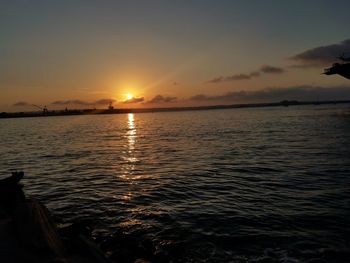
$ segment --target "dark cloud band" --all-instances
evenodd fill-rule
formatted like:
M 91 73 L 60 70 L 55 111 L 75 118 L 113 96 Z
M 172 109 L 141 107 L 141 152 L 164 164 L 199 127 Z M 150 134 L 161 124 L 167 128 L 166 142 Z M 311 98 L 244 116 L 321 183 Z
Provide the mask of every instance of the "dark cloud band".
M 114 103 L 117 101 L 113 99 L 102 99 L 92 102 L 85 101 L 77 99 L 73 99 L 75 100 L 60 100 L 52 102 L 51 105 L 57 105 L 61 106 L 74 105 L 88 106 L 97 105 L 106 105 L 110 103 Z
M 31 104 L 27 102 L 21 101 L 14 103 L 13 106 L 18 107 L 31 106 Z
M 123 103 L 128 104 L 139 103 L 144 101 L 144 97 L 139 97 L 141 98 L 132 98 L 124 101 Z
M 155 104 L 159 103 L 163 103 L 176 102 L 177 101 L 177 97 L 165 96 L 160 95 L 156 95 L 156 96 L 147 102 L 148 103 Z
M 350 86 L 327 87 L 311 86 L 296 86 L 298 87 L 274 88 L 270 88 L 261 90 L 253 91 L 239 91 L 229 92 L 225 94 L 216 96 L 211 96 L 203 94 L 196 95 L 190 98 L 191 101 L 201 102 L 230 103 L 237 103 L 260 102 L 277 102 L 283 100 L 317 101 L 318 100 L 337 100 L 350 99 Z
M 237 74 L 229 76 L 222 77 L 217 77 L 206 82 L 211 83 L 216 83 L 232 81 L 247 80 L 258 77 L 262 74 L 281 74 L 285 72 L 286 70 L 282 68 L 268 65 L 262 65 L 259 69 L 250 73 L 245 73 Z
M 334 44 L 323 46 L 312 48 L 300 53 L 293 56 L 288 59 L 295 61 L 299 64 L 294 67 L 305 67 L 312 66 L 316 67 L 323 66 L 327 65 L 335 61 L 337 57 L 341 56 L 344 53 L 349 54 L 350 50 L 350 38 L 337 44 Z

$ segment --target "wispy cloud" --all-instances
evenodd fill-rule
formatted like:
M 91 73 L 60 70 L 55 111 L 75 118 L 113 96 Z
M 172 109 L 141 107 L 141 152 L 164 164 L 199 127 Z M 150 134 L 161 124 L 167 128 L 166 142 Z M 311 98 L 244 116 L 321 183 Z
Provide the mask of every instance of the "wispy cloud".
M 312 48 L 295 55 L 289 58 L 289 59 L 300 64 L 294 65 L 294 67 L 316 67 L 328 65 L 336 60 L 336 58 L 344 53 L 348 53 L 350 50 L 350 38 L 339 43 L 323 46 Z
M 72 105 L 88 106 L 95 105 L 106 105 L 112 102 L 113 103 L 115 103 L 117 101 L 113 99 L 101 99 L 96 101 L 90 102 L 77 99 L 73 99 L 71 100 L 58 100 L 51 103 L 51 105 L 63 106 Z
M 276 67 L 268 65 L 263 65 L 260 67 L 260 71 L 263 73 L 268 74 L 281 74 L 285 72 L 286 72 L 286 70 L 280 67 Z
M 241 98 L 246 97 L 247 92 L 245 91 L 240 91 L 238 92 L 228 92 L 222 95 L 217 95 L 213 96 L 202 94 L 200 94 L 190 97 L 190 100 L 195 101 L 201 102 L 202 101 L 208 101 L 225 102 L 234 101 Z
M 149 103 L 153 104 L 164 103 L 175 102 L 177 101 L 177 97 L 168 96 L 156 95 L 155 97 L 148 101 L 146 102 Z
M 81 105 L 86 106 L 91 105 L 93 104 L 89 102 L 76 99 L 74 100 L 58 100 L 51 103 L 51 105 L 65 106 L 68 105 Z
M 281 67 L 277 67 L 268 65 L 263 65 L 257 70 L 253 71 L 249 73 L 244 73 L 236 74 L 229 76 L 222 76 L 214 78 L 206 82 L 211 83 L 216 83 L 232 81 L 247 80 L 261 76 L 261 74 L 281 74 L 287 71 Z
M 317 86 L 295 86 L 297 87 L 275 88 L 269 88 L 261 90 L 251 91 L 237 91 L 229 92 L 223 95 L 211 96 L 203 94 L 199 94 L 191 97 L 190 101 L 204 102 L 227 103 L 232 103 L 277 102 L 283 100 L 317 101 L 318 100 L 333 100 L 350 99 L 350 86 L 323 87 Z
M 254 77 L 259 77 L 260 75 L 260 73 L 258 72 L 252 72 L 248 74 L 238 74 L 230 76 L 224 77 L 224 80 L 227 81 L 243 80 L 250 79 Z
M 139 103 L 144 101 L 144 97 L 141 97 L 137 98 L 136 97 L 123 101 L 123 103 L 128 104 Z
M 246 80 L 248 80 L 254 77 L 257 77 L 261 74 L 258 72 L 253 72 L 246 74 L 247 73 L 242 73 L 229 76 L 222 76 L 214 78 L 206 82 L 211 83 L 219 83 L 229 81 Z
M 33 105 L 29 103 L 24 101 L 20 101 L 15 103 L 14 102 L 13 106 L 17 107 L 21 107 L 29 106 Z
M 118 102 L 114 99 L 100 99 L 96 101 L 95 100 L 94 104 L 99 105 L 107 105 L 111 103 L 115 103 Z

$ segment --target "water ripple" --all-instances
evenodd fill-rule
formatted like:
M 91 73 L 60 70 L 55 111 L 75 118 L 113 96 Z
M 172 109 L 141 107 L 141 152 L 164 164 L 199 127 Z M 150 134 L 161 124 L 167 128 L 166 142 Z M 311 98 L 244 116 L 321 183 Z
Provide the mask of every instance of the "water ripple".
M 19 169 L 26 171 L 25 190 L 29 195 L 41 199 L 56 215 L 64 220 L 89 220 L 93 222 L 95 238 L 111 256 L 127 246 L 156 262 L 346 262 L 349 256 L 350 232 L 349 214 L 350 194 L 350 132 L 349 109 L 345 107 L 303 106 L 303 107 L 223 110 L 196 112 L 188 112 L 42 118 L 10 119 L 0 121 L 0 168 L 1 176 L 7 175 L 10 171 Z

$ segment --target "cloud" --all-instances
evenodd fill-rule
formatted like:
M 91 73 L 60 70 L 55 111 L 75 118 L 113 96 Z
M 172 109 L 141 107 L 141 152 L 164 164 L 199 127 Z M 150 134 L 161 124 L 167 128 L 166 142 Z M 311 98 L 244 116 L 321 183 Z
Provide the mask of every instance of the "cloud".
M 348 53 L 350 49 L 350 39 L 348 39 L 336 44 L 329 45 L 312 48 L 300 53 L 293 56 L 289 58 L 289 59 L 299 63 L 300 64 L 295 66 L 307 66 L 312 67 L 312 66 L 316 67 L 328 65 L 331 63 L 333 63 L 336 58 L 344 53 Z
M 173 102 L 177 101 L 177 97 L 166 96 L 158 95 L 156 96 L 147 102 L 148 103 L 154 103 L 152 104 L 161 103 L 166 103 Z
M 95 105 L 106 105 L 110 103 L 110 102 L 114 103 L 117 101 L 113 99 L 102 99 L 92 102 L 85 101 L 77 99 L 72 99 L 74 100 L 60 100 L 52 102 L 51 105 L 65 106 L 70 105 L 90 106 Z
M 107 105 L 111 103 L 115 103 L 118 102 L 114 99 L 101 99 L 96 101 L 95 100 L 94 104 L 99 105 Z
M 18 102 L 14 103 L 13 106 L 18 107 L 31 106 L 33 105 L 27 102 L 21 101 Z
M 51 104 L 54 105 L 64 106 L 73 104 L 74 105 L 81 105 L 85 106 L 92 105 L 92 103 L 86 101 L 78 100 L 80 99 L 76 99 L 74 100 L 60 100 L 52 102 Z
M 323 87 L 317 86 L 308 86 L 300 86 L 281 88 L 269 88 L 261 90 L 251 91 L 239 91 L 229 92 L 225 94 L 216 96 L 211 96 L 203 94 L 199 94 L 194 96 L 190 98 L 191 101 L 202 102 L 229 103 L 247 103 L 270 102 L 276 102 L 284 100 L 316 101 L 321 100 L 339 100 L 350 99 L 350 86 Z
M 254 77 L 259 77 L 260 75 L 260 73 L 258 72 L 252 72 L 248 74 L 238 74 L 230 76 L 225 77 L 224 80 L 227 81 L 243 80 L 250 79 Z
M 208 83 L 219 83 L 223 81 L 224 81 L 224 77 L 217 77 L 212 79 L 208 81 L 206 82 Z
M 217 83 L 229 81 L 246 80 L 251 79 L 251 78 L 260 76 L 260 73 L 258 72 L 252 72 L 248 74 L 245 73 L 237 74 L 229 76 L 221 77 L 223 76 L 217 77 L 206 82 L 211 83 Z
M 233 101 L 241 98 L 246 96 L 247 91 L 241 91 L 237 92 L 229 92 L 223 95 L 209 96 L 210 95 L 200 94 L 190 97 L 190 100 L 195 101 L 211 101 L 224 102 Z
M 261 76 L 261 74 L 281 74 L 285 72 L 286 72 L 286 70 L 282 68 L 268 65 L 263 65 L 257 70 L 249 73 L 245 73 L 237 74 L 229 76 L 222 77 L 222 76 L 214 78 L 206 82 L 209 83 L 216 83 L 232 81 L 245 80 L 247 80 Z
M 260 67 L 260 71 L 266 74 L 281 74 L 285 72 L 286 70 L 282 68 L 278 67 L 276 67 L 268 65 L 263 65 Z
M 135 97 L 124 101 L 123 103 L 127 104 L 138 103 L 142 102 L 144 101 L 144 97 L 136 98 Z

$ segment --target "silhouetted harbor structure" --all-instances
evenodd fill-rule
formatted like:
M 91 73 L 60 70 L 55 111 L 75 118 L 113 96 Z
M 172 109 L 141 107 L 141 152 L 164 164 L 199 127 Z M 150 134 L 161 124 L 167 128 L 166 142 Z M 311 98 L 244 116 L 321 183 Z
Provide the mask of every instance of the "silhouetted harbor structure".
M 156 112 L 188 111 L 205 110 L 226 109 L 264 107 L 274 107 L 304 105 L 314 105 L 337 104 L 345 104 L 350 103 L 350 100 L 338 100 L 316 101 L 308 101 L 286 100 L 281 101 L 273 103 L 262 103 L 244 104 L 222 105 L 205 106 L 189 107 L 177 107 L 155 108 L 120 108 L 108 107 L 108 109 L 88 109 L 60 110 L 29 112 L 4 112 L 0 113 L 0 118 L 11 118 L 34 117 L 62 116 L 81 115 L 109 114 L 143 113 Z

